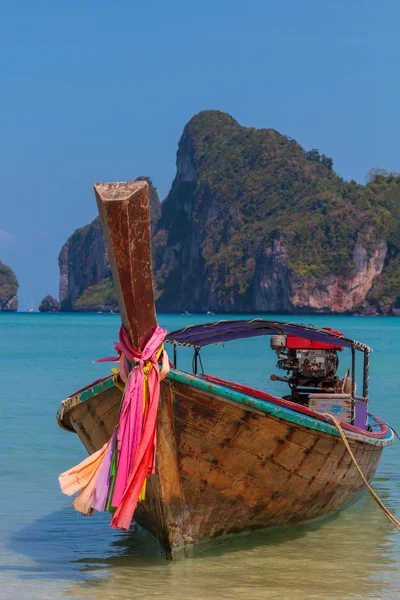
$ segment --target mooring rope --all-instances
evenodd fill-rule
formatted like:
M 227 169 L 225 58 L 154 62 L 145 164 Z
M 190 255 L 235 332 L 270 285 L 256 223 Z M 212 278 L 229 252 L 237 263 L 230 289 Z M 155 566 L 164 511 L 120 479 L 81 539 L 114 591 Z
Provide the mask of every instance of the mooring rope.
M 391 523 L 400 531 L 400 522 L 394 516 L 385 506 L 371 486 L 370 486 L 358 464 L 356 459 L 352 451 L 348 441 L 344 432 L 338 420 L 334 416 L 329 413 L 323 413 L 323 415 L 330 418 L 333 422 L 338 430 L 344 444 L 347 450 L 365 485 L 373 498 L 378 505 L 383 511 Z

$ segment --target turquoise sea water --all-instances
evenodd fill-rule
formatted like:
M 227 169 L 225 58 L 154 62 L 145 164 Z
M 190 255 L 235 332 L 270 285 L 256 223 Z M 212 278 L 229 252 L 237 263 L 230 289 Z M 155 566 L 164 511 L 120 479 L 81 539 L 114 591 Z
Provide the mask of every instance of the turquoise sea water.
M 62 399 L 86 384 L 109 372 L 110 364 L 93 364 L 93 360 L 112 353 L 112 340 L 118 339 L 119 315 L 17 314 L 0 314 L 0 471 L 1 493 L 0 526 L 0 600 L 42 600 L 63 598 L 108 600 L 153 598 L 186 599 L 330 599 L 335 600 L 377 598 L 400 599 L 400 536 L 367 495 L 337 517 L 321 523 L 261 534 L 219 544 L 189 558 L 170 563 L 163 559 L 157 544 L 150 535 L 137 526 L 128 533 L 111 531 L 108 515 L 98 514 L 91 518 L 82 517 L 71 508 L 71 499 L 62 495 L 58 487 L 57 475 L 84 458 L 86 452 L 77 437 L 62 430 L 56 425 L 55 414 Z M 370 387 L 371 410 L 400 431 L 400 318 L 301 316 L 294 321 L 332 327 L 373 347 Z M 281 394 L 283 384 L 269 382 L 269 374 L 278 372 L 268 338 L 257 338 L 203 350 L 204 371 Z M 400 441 L 395 441 L 394 445 L 385 451 L 373 483 L 374 487 L 389 509 L 400 519 Z M 160 324 L 170 330 L 219 317 L 159 315 Z M 190 369 L 190 356 L 184 349 L 178 356 L 179 368 Z

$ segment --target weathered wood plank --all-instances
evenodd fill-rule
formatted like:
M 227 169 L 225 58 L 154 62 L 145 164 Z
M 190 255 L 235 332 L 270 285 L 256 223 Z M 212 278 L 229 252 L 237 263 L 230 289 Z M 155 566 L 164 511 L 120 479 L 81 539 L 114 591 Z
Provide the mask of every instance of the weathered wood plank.
M 153 291 L 151 249 L 150 208 L 147 182 L 98 183 L 94 187 L 102 227 L 112 272 L 122 323 L 135 347 L 142 348 L 149 336 L 157 325 Z

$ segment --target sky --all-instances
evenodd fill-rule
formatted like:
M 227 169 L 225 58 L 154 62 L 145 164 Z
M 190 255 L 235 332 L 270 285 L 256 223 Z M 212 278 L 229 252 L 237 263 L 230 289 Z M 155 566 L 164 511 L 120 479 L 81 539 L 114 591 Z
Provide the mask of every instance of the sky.
M 398 31 L 400 4 L 395 0 L 246 0 L 159 1 L 105 0 L 0 0 L 0 259 L 14 269 L 20 284 L 20 311 L 33 302 L 35 309 L 47 293 L 58 297 L 59 276 L 57 259 L 63 244 L 76 228 L 89 223 L 96 215 L 93 182 L 131 180 L 140 175 L 151 176 L 162 200 L 167 194 L 175 174 L 176 150 L 184 125 L 200 110 L 215 109 L 228 112 L 242 125 L 260 128 L 273 128 L 297 140 L 307 150 L 315 148 L 334 159 L 334 169 L 343 177 L 364 183 L 368 169 L 376 167 L 399 172 L 400 38 Z

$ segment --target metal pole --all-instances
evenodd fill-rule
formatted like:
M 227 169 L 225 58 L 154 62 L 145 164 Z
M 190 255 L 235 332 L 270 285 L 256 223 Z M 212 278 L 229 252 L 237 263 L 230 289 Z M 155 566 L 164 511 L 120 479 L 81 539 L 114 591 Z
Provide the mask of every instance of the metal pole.
M 176 370 L 177 366 L 177 348 L 175 343 L 173 347 L 174 357 L 173 356 L 174 367 Z
M 352 405 L 352 423 L 354 423 L 355 413 L 355 383 L 355 348 L 353 343 L 351 347 L 352 359 L 352 385 L 351 389 Z
M 368 395 L 369 397 L 369 371 L 370 357 L 370 353 L 369 349 L 365 349 L 364 352 L 364 358 L 363 381 L 363 394 L 364 400 L 367 404 L 369 400 Z

